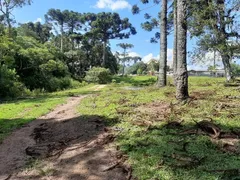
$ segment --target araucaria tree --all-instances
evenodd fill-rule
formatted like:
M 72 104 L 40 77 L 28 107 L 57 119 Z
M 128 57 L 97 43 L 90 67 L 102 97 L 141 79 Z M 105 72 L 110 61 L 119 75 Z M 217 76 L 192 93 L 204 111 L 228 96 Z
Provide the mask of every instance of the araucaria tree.
M 120 47 L 123 49 L 123 53 L 121 54 L 122 58 L 121 56 L 120 61 L 121 61 L 123 66 L 123 70 L 122 75 L 126 74 L 125 73 L 125 62 L 129 60 L 128 54 L 127 53 L 127 49 L 130 49 L 134 47 L 132 44 L 125 43 L 121 43 L 116 45 Z
M 162 0 L 161 9 L 161 19 L 160 38 L 160 58 L 159 67 L 159 71 L 158 84 L 157 82 L 158 87 L 162 87 L 166 86 L 167 82 L 167 0 Z
M 160 27 L 160 31 L 156 32 L 154 37 L 153 38 L 152 37 L 150 42 L 155 43 L 157 43 L 160 38 L 160 51 L 159 70 L 159 76 L 157 84 L 158 87 L 162 87 L 166 86 L 167 82 L 167 77 L 166 73 L 167 65 L 167 38 L 169 26 L 168 19 L 167 14 L 168 16 L 168 1 L 166 0 L 153 0 L 152 3 L 156 5 L 160 4 L 161 1 L 160 12 L 160 16 L 158 13 L 157 17 L 153 17 L 149 14 L 147 12 L 144 16 L 147 21 L 143 23 L 142 24 L 142 28 L 146 30 L 147 31 L 152 31 L 155 29 Z M 134 5 L 132 9 L 133 14 L 137 14 L 141 11 L 137 5 Z M 142 4 L 147 4 L 151 2 L 148 0 L 141 0 Z
M 2 15 L 0 14 L 0 19 L 1 19 L 7 24 L 9 36 L 11 35 L 11 32 L 12 24 L 14 21 L 13 17 L 10 16 L 12 16 L 12 12 L 15 8 L 20 7 L 21 7 L 27 4 L 31 4 L 31 0 L 0 0 L 0 11 L 2 14 Z
M 173 76 L 174 84 L 176 87 L 176 80 L 177 64 L 177 39 L 178 35 L 177 28 L 177 0 L 174 0 L 173 5 L 173 19 L 174 29 L 174 33 L 173 37 L 174 35 L 173 46 Z
M 234 57 L 237 49 L 232 42 L 237 42 L 240 36 L 239 31 L 239 21 L 237 21 L 238 16 L 240 7 L 240 0 L 211 0 L 207 1 L 201 0 L 190 4 L 191 12 L 190 26 L 189 30 L 193 36 L 197 36 L 199 38 L 198 45 L 198 49 L 197 54 L 205 54 L 210 51 L 216 51 L 220 55 L 225 71 L 226 80 L 229 81 L 233 79 L 233 76 L 230 62 L 232 57 Z
M 64 26 L 65 22 L 66 24 L 67 18 L 67 17 L 65 13 L 64 13 L 59 9 L 49 9 L 49 10 L 45 16 L 45 18 L 46 22 L 50 23 L 53 26 L 57 24 L 59 29 L 60 29 L 61 37 L 61 52 L 63 52 L 63 42 Z
M 186 0 L 177 0 L 177 25 L 175 30 L 177 31 L 177 40 L 176 38 L 177 44 L 177 59 L 176 78 L 176 98 L 179 100 L 184 100 L 188 98 L 189 97 L 188 90 L 188 81 L 187 62 L 187 4 Z
M 96 16 L 92 18 L 92 22 L 90 23 L 91 29 L 91 31 L 95 34 L 97 34 L 98 38 L 102 40 L 103 46 L 102 66 L 105 67 L 106 65 L 106 50 L 107 44 L 110 39 L 123 39 L 128 38 L 131 36 L 129 35 L 134 35 L 137 33 L 135 28 L 133 27 L 128 18 L 121 19 L 118 13 L 107 13 L 103 12 L 103 13 L 96 14 Z

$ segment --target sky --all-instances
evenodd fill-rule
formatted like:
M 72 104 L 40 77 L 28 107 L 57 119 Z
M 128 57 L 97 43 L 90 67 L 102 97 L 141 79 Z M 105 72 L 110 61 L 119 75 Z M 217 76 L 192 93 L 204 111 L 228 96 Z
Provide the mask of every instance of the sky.
M 33 0 L 33 3 L 29 6 L 25 6 L 21 8 L 14 10 L 13 14 L 17 23 L 25 23 L 30 21 L 34 22 L 38 21 L 44 23 L 44 16 L 50 8 L 65 10 L 66 9 L 76 11 L 82 13 L 90 12 L 97 13 L 105 11 L 106 12 L 116 12 L 120 14 L 121 18 L 128 17 L 131 24 L 135 27 L 137 31 L 136 35 L 132 36 L 128 39 L 120 40 L 110 40 L 111 48 L 112 52 L 120 51 L 120 47 L 116 46 L 119 43 L 130 43 L 135 46 L 129 51 L 129 55 L 136 56 L 140 56 L 144 62 L 146 62 L 153 58 L 159 59 L 160 46 L 159 43 L 155 44 L 150 43 L 150 38 L 154 35 L 157 30 L 154 32 L 147 32 L 141 28 L 141 23 L 144 22 L 144 14 L 148 13 L 154 17 L 159 13 L 160 5 L 153 6 L 152 4 L 142 5 L 139 0 Z M 171 34 L 168 38 L 168 63 L 170 66 L 172 62 L 173 42 L 173 35 Z M 198 70 L 207 69 L 208 64 L 210 65 L 210 63 L 205 64 L 191 65 L 189 57 L 188 60 L 188 70 L 193 69 Z M 136 4 L 139 4 L 140 9 L 144 9 L 138 15 L 133 15 L 131 11 L 131 7 Z M 192 51 L 196 42 L 196 41 L 188 38 L 188 52 Z

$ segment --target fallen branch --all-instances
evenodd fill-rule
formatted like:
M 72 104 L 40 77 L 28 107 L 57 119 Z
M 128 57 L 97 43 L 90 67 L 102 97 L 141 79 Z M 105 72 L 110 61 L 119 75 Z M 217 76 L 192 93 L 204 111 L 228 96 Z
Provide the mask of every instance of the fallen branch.
M 221 132 L 221 130 L 218 126 L 211 122 L 206 120 L 202 120 L 204 121 L 196 122 L 196 123 L 199 128 L 213 138 L 214 138 L 214 139 L 219 137 Z
M 9 180 L 12 176 L 12 174 L 11 174 L 5 179 L 3 180 Z
M 127 178 L 127 180 L 131 180 L 132 176 L 132 168 L 131 167 L 127 169 L 128 173 Z
M 121 162 L 122 161 L 118 161 L 109 167 L 103 170 L 103 172 L 105 172 L 113 169 L 117 167 Z

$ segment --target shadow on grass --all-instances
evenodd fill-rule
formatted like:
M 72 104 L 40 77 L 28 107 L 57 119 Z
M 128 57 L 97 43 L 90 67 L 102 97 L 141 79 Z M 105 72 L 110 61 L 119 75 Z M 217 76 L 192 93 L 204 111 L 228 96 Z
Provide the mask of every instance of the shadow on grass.
M 40 111 L 45 108 L 45 113 L 42 114 L 45 114 L 53 109 L 53 107 L 49 107 L 49 109 L 48 109 L 44 107 L 51 101 L 58 99 L 60 100 L 65 98 L 77 96 L 82 96 L 86 95 L 99 93 L 99 91 L 91 91 L 87 90 L 83 92 L 77 92 L 71 93 L 73 92 L 58 94 L 59 95 L 54 94 L 50 94 L 42 95 L 36 97 L 32 97 L 16 100 L 10 100 L 2 103 L 2 105 L 0 102 L 0 105 L 4 107 L 5 104 L 14 104 L 9 106 L 9 109 L 7 109 L 7 113 L 11 115 L 13 117 L 10 119 L 1 119 L 1 116 L 0 119 L 0 144 L 4 138 L 5 137 L 11 132 L 27 123 L 28 123 L 36 119 L 37 118 L 25 118 L 25 116 L 36 117 L 35 111 L 36 112 Z M 11 109 L 18 108 L 19 110 L 18 106 L 20 106 L 23 105 L 21 111 L 17 112 L 11 112 Z M 65 101 L 58 101 L 60 102 L 54 104 L 54 107 L 58 105 Z M 0 113 L 4 114 L 4 111 Z
M 239 145 L 236 145 L 235 149 L 230 145 L 234 140 L 229 138 L 221 139 L 224 141 L 213 139 L 206 135 L 190 133 L 183 134 L 190 129 L 196 129 L 194 124 L 186 124 L 181 127 L 169 128 L 163 125 L 151 128 L 146 131 L 146 129 L 142 130 L 137 130 L 130 135 L 129 130 L 126 130 L 117 140 L 119 146 L 122 151 L 128 154 L 135 170 L 135 174 L 141 179 L 164 179 L 176 179 L 180 180 L 191 179 L 198 179 L 202 180 L 209 179 L 226 179 L 224 180 L 240 179 L 240 157 L 239 159 L 240 150 Z M 223 129 L 230 129 L 229 127 L 219 126 Z M 239 127 L 231 127 L 231 128 L 239 131 Z M 235 140 L 240 141 L 239 140 L 239 136 Z M 137 127 L 131 127 L 132 130 Z M 238 152 L 231 152 L 236 151 Z
M 100 92 L 100 89 L 99 91 L 91 90 L 93 91 L 85 90 L 87 91 L 75 92 L 69 92 L 56 94 L 52 93 L 53 94 L 49 93 L 38 95 L 34 97 L 25 97 L 14 99 L 3 99 L 0 101 L 0 105 L 6 103 L 19 103 L 23 102 L 36 103 L 40 102 L 41 103 L 46 101 L 47 99 L 52 98 L 58 98 L 71 97 L 84 95 L 95 94 Z
M 43 177 L 50 177 L 58 179 L 64 178 L 67 179 L 111 179 L 126 180 L 126 172 L 124 172 L 122 168 L 115 168 L 109 171 L 102 171 L 116 160 L 109 151 L 105 150 L 103 146 L 115 140 L 111 134 L 105 132 L 105 125 L 109 123 L 114 124 L 118 122 L 118 119 L 109 119 L 105 117 L 97 116 L 80 116 L 75 118 L 65 119 L 60 121 L 52 119 L 43 120 L 39 119 L 28 124 L 11 135 L 11 138 L 7 138 L 6 140 L 13 140 L 10 142 L 5 142 L 0 145 L 0 158 L 4 158 L 0 162 L 0 179 L 8 177 L 17 169 L 17 177 L 13 177 L 9 178 L 24 179 L 39 179 Z M 32 161 L 27 160 L 31 156 L 40 160 L 36 164 L 36 160 Z M 2 123 L 9 120 L 1 119 Z M 18 168 L 23 166 L 23 171 Z M 21 133 L 22 137 L 18 137 Z M 29 130 L 31 134 L 29 137 Z M 34 140 L 35 144 L 31 142 Z M 28 120 L 23 120 L 27 122 Z
M 151 127 L 147 130 L 136 126 L 128 126 L 117 138 L 117 143 L 121 150 L 128 155 L 130 160 L 133 164 L 134 174 L 141 179 L 176 179 L 180 180 L 191 179 L 198 179 L 202 180 L 209 179 L 224 179 L 228 180 L 235 179 L 239 179 L 240 159 L 237 153 L 223 151 L 221 144 L 216 144 L 213 139 L 206 135 L 190 133 L 183 134 L 190 129 L 196 129 L 194 123 L 189 123 L 179 127 L 169 127 L 162 125 Z M 104 151 L 102 147 L 98 146 L 92 149 L 78 153 L 69 154 L 65 149 L 71 146 L 70 153 L 82 146 L 82 144 L 92 141 L 99 135 L 103 133 L 106 125 L 110 124 L 114 126 L 119 123 L 119 119 L 110 119 L 103 116 L 97 116 L 93 115 L 89 116 L 85 115 L 70 119 L 66 119 L 62 121 L 54 121 L 53 119 L 43 120 L 36 120 L 31 123 L 37 123 L 36 128 L 40 129 L 30 138 L 35 138 L 38 147 L 46 145 L 58 151 L 64 149 L 65 153 L 62 158 L 52 160 L 48 158 L 47 162 L 54 163 L 53 167 L 42 164 L 32 165 L 28 171 L 32 173 L 20 173 L 18 177 L 24 179 L 32 179 L 40 178 L 44 176 L 51 176 L 55 178 L 65 177 L 68 179 L 84 179 L 88 176 L 103 179 L 116 179 L 120 180 L 126 178 L 125 173 L 123 178 L 122 169 L 116 168 L 106 172 L 101 171 L 103 167 L 108 167 L 113 161 L 109 154 Z M 0 155 L 5 153 L 1 151 L 11 148 L 15 150 L 10 152 L 5 152 L 10 158 L 15 151 L 25 152 L 26 146 L 16 146 L 20 143 L 25 145 L 24 138 L 16 137 L 15 142 L 9 143 L 9 148 L 2 148 L 0 144 Z M 8 162 L 4 161 L 0 162 L 5 164 L 5 168 L 0 170 L 0 177 L 11 173 L 15 167 L 8 158 Z M 222 129 L 228 129 L 239 130 L 238 127 L 219 126 Z M 25 128 L 32 127 L 30 123 L 17 131 L 24 131 Z M 80 172 L 76 172 L 76 167 L 85 169 L 88 171 Z M 0 119 L 4 123 L 10 120 L 4 119 Z M 47 152 L 42 152 L 42 154 L 52 152 L 47 149 Z M 24 166 L 17 162 L 16 166 Z M 231 142 L 231 139 L 225 139 L 226 141 Z M 21 120 L 27 122 L 29 119 Z M 31 172 L 35 168 L 36 171 Z

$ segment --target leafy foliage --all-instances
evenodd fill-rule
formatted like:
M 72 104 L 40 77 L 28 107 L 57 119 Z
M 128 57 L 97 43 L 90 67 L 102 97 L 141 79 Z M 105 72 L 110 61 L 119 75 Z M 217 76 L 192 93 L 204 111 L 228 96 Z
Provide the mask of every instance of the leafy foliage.
M 240 75 L 240 65 L 238 64 L 233 63 L 232 65 L 231 63 L 233 74 L 234 76 L 239 77 Z
M 140 76 L 143 72 L 147 72 L 147 65 L 143 62 L 138 62 L 134 64 L 127 69 L 127 74 L 140 74 Z
M 195 1 L 189 4 L 189 19 L 188 17 L 189 30 L 192 36 L 198 37 L 196 56 L 200 54 L 204 54 L 209 51 L 216 51 L 220 54 L 226 73 L 226 77 L 228 81 L 232 79 L 232 72 L 231 68 L 230 59 L 231 59 L 238 55 L 238 40 L 240 36 L 238 29 L 239 25 L 239 21 L 237 20 L 240 3 L 239 1 L 231 1 L 223 0 L 215 1 Z M 199 6 L 203 7 L 200 10 Z
M 16 71 L 14 70 L 9 69 L 4 65 L 5 66 L 0 66 L 0 98 L 9 97 L 13 98 L 22 96 L 23 94 L 24 96 L 25 87 L 22 83 L 18 81 L 18 78 L 16 74 Z
M 95 67 L 93 68 L 87 72 L 85 79 L 88 82 L 94 83 L 105 84 L 111 82 L 111 78 L 110 71 L 108 69 L 97 67 Z

